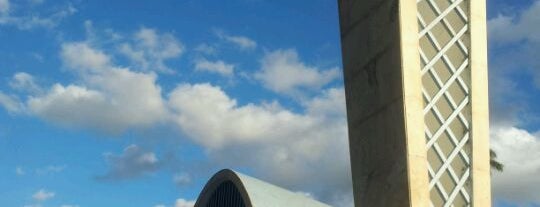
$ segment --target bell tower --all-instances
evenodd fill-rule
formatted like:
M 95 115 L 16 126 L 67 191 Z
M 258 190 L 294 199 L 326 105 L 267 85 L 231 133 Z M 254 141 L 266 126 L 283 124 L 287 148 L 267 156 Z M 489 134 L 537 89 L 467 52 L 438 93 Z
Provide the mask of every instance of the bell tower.
M 348 122 L 355 206 L 491 206 L 489 151 L 489 128 L 487 77 L 487 52 L 485 0 L 338 0 Z

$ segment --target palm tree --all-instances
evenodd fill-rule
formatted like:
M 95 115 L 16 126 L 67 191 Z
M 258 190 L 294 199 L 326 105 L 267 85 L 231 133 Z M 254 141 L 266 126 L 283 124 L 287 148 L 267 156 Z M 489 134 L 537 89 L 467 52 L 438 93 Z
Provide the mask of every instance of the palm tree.
M 497 171 L 502 172 L 504 168 L 504 166 L 503 164 L 496 160 L 497 156 L 496 152 L 494 150 L 490 149 L 490 164 L 491 168 Z

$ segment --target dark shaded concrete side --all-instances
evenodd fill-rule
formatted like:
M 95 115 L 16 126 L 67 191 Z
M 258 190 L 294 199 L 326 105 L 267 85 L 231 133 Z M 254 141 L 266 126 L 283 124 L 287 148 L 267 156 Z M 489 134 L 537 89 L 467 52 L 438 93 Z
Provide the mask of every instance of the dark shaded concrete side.
M 355 205 L 362 207 L 379 207 L 410 206 L 407 170 L 407 157 L 402 77 L 399 25 L 399 0 L 338 0 L 339 7 L 341 38 L 344 73 L 351 159 Z

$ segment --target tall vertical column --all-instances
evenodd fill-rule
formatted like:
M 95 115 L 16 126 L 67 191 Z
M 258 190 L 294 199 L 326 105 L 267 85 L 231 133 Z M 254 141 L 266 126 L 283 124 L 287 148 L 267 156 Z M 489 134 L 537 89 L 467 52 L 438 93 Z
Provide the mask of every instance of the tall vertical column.
M 487 43 L 486 5 L 486 0 L 468 0 L 470 7 L 470 13 L 469 17 L 471 45 L 469 54 L 470 60 L 471 79 L 472 125 L 471 133 L 472 135 L 472 188 L 472 206 L 478 207 L 482 206 L 491 206 L 491 191 L 489 141 L 489 129 L 488 76 Z
M 408 0 L 340 0 L 339 5 L 341 38 L 349 132 L 350 149 L 355 203 L 359 206 L 412 206 L 419 207 L 429 205 L 427 160 L 426 156 L 423 118 L 423 101 L 421 93 L 420 59 L 418 49 L 418 29 L 416 17 L 416 2 Z
M 490 206 L 487 83 L 485 2 L 468 0 L 338 0 L 349 132 L 350 149 L 355 203 L 360 206 Z

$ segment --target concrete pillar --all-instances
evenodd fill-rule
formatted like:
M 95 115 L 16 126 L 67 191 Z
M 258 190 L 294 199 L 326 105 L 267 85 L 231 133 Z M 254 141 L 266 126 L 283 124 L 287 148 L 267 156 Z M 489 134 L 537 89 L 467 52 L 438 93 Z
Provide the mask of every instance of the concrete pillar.
M 338 0 L 347 108 L 355 206 L 490 206 L 487 80 L 485 2 L 467 0 Z

